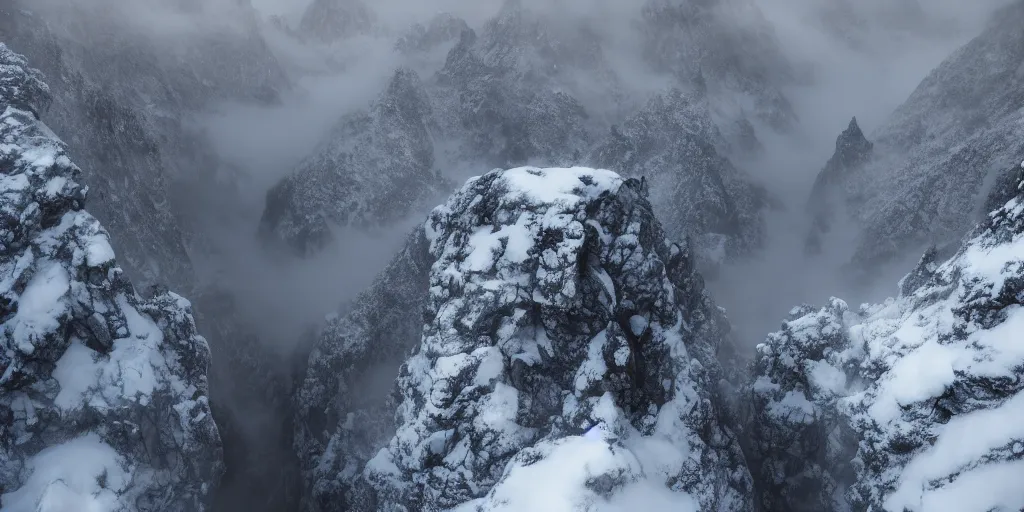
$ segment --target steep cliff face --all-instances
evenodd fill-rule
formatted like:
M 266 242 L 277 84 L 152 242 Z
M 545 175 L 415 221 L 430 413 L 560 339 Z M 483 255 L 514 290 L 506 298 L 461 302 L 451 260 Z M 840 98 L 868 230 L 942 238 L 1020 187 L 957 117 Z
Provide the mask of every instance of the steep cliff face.
M 1024 318 L 1024 191 L 1018 180 L 1012 198 L 989 215 L 949 261 L 940 262 L 931 250 L 900 284 L 900 296 L 878 305 L 865 305 L 856 312 L 838 299 L 822 310 L 797 308 L 789 321 L 758 348 L 755 380 L 747 388 L 753 397 L 752 468 L 756 480 L 764 483 L 760 501 L 773 510 L 813 510 L 832 509 L 914 511 L 955 510 L 1018 510 L 1024 505 L 1019 483 L 1024 453 L 1024 433 L 1020 427 L 1024 357 L 1020 344 Z
M 87 188 L 76 183 L 81 171 L 70 161 L 64 145 L 37 118 L 52 102 L 39 72 L 28 68 L 24 58 L 0 45 L 0 219 L 0 323 L 0 507 L 9 510 L 63 510 L 70 507 L 100 510 L 203 510 L 223 471 L 221 444 L 209 405 L 207 378 L 209 351 L 205 339 L 197 335 L 189 301 L 163 289 L 154 289 L 149 298 L 140 297 L 115 261 L 107 233 L 84 209 Z
M 751 483 L 735 437 L 723 420 L 718 384 L 724 374 L 717 353 L 728 344 L 726 320 L 705 292 L 688 247 L 669 243 L 654 216 L 641 183 L 604 170 L 519 168 L 475 177 L 435 212 L 349 318 L 333 322 L 318 342 L 300 398 L 307 413 L 299 428 L 299 444 L 312 477 L 312 497 L 322 510 L 487 509 L 503 506 L 507 492 L 541 460 L 554 462 L 576 449 L 596 463 L 565 479 L 566 489 L 546 505 L 567 508 L 588 503 L 613 503 L 641 487 L 661 491 L 663 499 L 680 506 L 724 510 L 750 510 Z M 377 396 L 365 404 L 345 390 L 365 388 L 370 373 L 398 379 L 391 397 Z M 578 437 L 593 427 L 594 445 Z M 424 311 L 422 318 L 409 314 L 415 308 Z M 319 377 L 329 372 L 336 376 L 324 382 Z M 327 409 L 326 419 L 313 413 Z M 395 289 L 387 284 L 410 283 Z
M 1020 64 L 1024 49 L 1024 36 L 1019 29 L 1024 17 L 1024 3 L 1013 2 L 999 12 L 985 32 L 952 55 L 928 76 L 877 132 L 868 135 L 874 144 L 874 156 L 861 170 L 830 186 L 832 193 L 850 206 L 849 216 L 862 232 L 852 259 L 855 265 L 865 268 L 916 252 L 928 244 L 955 247 L 957 241 L 986 211 L 982 209 L 987 194 L 1001 172 L 1013 165 L 1022 152 L 1020 114 L 1023 103 Z

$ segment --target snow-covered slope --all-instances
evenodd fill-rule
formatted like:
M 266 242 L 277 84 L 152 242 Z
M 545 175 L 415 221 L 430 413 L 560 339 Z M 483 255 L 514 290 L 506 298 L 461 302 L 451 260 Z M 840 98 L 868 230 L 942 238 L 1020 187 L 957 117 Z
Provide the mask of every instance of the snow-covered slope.
M 87 188 L 75 182 L 81 171 L 70 161 L 63 143 L 36 117 L 50 106 L 49 92 L 39 72 L 28 68 L 24 59 L 0 43 L 0 219 L 0 461 L 0 507 L 4 510 L 201 511 L 223 472 L 220 438 L 210 410 L 207 385 L 209 351 L 205 339 L 197 335 L 188 300 L 162 289 L 154 289 L 149 298 L 140 297 L 117 264 L 107 234 L 97 220 L 83 210 Z
M 723 371 L 717 358 L 720 349 L 728 349 L 727 322 L 704 290 L 688 248 L 667 242 L 639 180 L 625 180 L 612 172 L 580 168 L 562 169 L 515 168 L 474 178 L 435 212 L 349 317 L 333 322 L 318 342 L 299 401 L 308 413 L 299 420 L 298 445 L 311 476 L 312 496 L 321 510 L 441 510 L 457 506 L 467 510 L 573 510 L 584 505 L 614 510 L 630 499 L 654 493 L 653 502 L 675 509 L 751 510 L 751 483 L 736 438 L 723 420 L 718 387 Z M 372 377 L 385 382 L 399 375 L 392 396 L 363 396 Z M 524 485 L 540 486 L 533 496 L 520 492 Z M 560 471 L 570 458 L 578 462 L 571 471 Z
M 1000 11 L 986 31 L 952 55 L 928 76 L 904 104 L 897 109 L 881 128 L 867 137 L 874 143 L 873 156 L 847 171 L 844 179 L 833 181 L 829 188 L 842 199 L 834 203 L 849 208 L 849 215 L 863 231 L 851 259 L 862 268 L 917 252 L 929 244 L 955 247 L 957 241 L 986 212 L 982 210 L 988 190 L 1003 171 L 1013 165 L 1024 149 L 1021 111 L 1024 101 L 1020 63 L 1024 55 L 1024 3 L 1016 1 Z
M 1024 183 L 1019 169 L 1009 202 L 994 210 L 948 262 L 936 261 L 936 251 L 929 251 L 915 270 L 900 282 L 900 296 L 877 305 L 866 305 L 856 310 L 836 298 L 824 309 L 797 308 L 779 331 L 758 347 L 754 380 L 747 388 L 752 398 L 751 465 L 763 504 L 771 510 L 986 511 L 1024 509 L 1024 492 L 1020 484 L 1024 469 L 1024 380 Z

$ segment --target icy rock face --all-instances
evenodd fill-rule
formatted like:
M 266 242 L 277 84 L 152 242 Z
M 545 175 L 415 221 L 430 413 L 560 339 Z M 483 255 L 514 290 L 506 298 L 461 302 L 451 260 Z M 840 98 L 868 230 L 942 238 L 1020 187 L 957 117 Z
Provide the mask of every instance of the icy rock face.
M 835 152 L 818 175 L 813 186 L 807 209 L 813 220 L 811 229 L 806 241 L 806 250 L 810 253 L 818 253 L 821 249 L 821 239 L 828 231 L 835 215 L 837 192 L 836 188 L 852 179 L 851 174 L 859 172 L 872 156 L 874 145 L 866 139 L 856 119 L 853 117 L 847 129 L 843 131 L 837 139 Z M 840 206 L 840 212 L 845 214 L 846 209 Z M 838 200 L 842 201 L 846 199 L 839 195 Z
M 195 318 L 209 343 L 216 363 L 210 372 L 212 398 L 224 442 L 229 472 L 219 493 L 229 493 L 232 504 L 250 510 L 284 510 L 292 507 L 274 501 L 286 484 L 282 459 L 293 457 L 288 436 L 259 430 L 253 416 L 273 417 L 284 424 L 291 415 L 290 379 L 277 358 L 233 309 L 213 274 L 224 264 L 236 264 L 217 253 L 225 228 L 218 222 L 239 212 L 238 183 L 215 154 L 207 134 L 195 133 L 193 115 L 218 101 L 272 102 L 289 82 L 264 41 L 250 2 L 158 2 L 161 9 L 181 9 L 197 24 L 195 32 L 139 33 L 136 19 L 111 10 L 108 16 L 96 16 L 97 2 L 43 2 L 35 0 L 0 1 L 0 39 L 47 75 L 53 103 L 42 119 L 66 144 L 90 189 L 89 210 L 110 234 L 120 267 L 139 291 L 161 282 L 189 297 L 194 305 Z M 224 17 L 194 15 L 195 11 L 220 6 L 232 11 Z M 260 473 L 255 484 L 250 474 Z M 234 488 L 252 485 L 236 493 Z
M 853 510 L 916 511 L 969 510 L 1020 510 L 1024 505 L 1019 478 L 1024 470 L 1024 431 L 1019 420 L 1024 411 L 1024 387 L 1020 378 L 1024 363 L 1020 333 L 1024 331 L 1024 191 L 1018 183 L 1016 196 L 990 215 L 952 258 L 939 264 L 931 251 L 902 283 L 900 297 L 853 312 L 839 299 L 820 311 L 802 308 L 758 349 L 755 380 L 749 387 L 754 399 L 755 457 L 762 462 L 752 466 L 756 481 L 769 483 L 760 492 L 763 503 L 776 505 L 775 510 L 833 510 L 841 503 Z
M 984 33 L 953 54 L 928 76 L 877 132 L 870 134 L 875 156 L 860 171 L 834 184 L 831 190 L 851 207 L 850 218 L 862 231 L 852 258 L 854 265 L 864 268 L 920 251 L 924 246 L 955 244 L 987 210 L 982 210 L 987 194 L 1001 172 L 1015 164 L 1024 150 L 1020 113 L 1024 100 L 1020 63 L 1024 56 L 1024 33 L 1019 29 L 1024 21 L 1024 3 L 1013 2 L 998 13 Z
M 0 43 L 0 161 L 3 171 L 0 183 L 0 377 L 0 505 L 5 510 L 173 510 L 202 510 L 222 471 L 220 439 L 210 411 L 207 384 L 209 352 L 205 339 L 197 335 L 188 300 L 158 288 L 148 300 L 138 296 L 117 265 L 106 232 L 83 208 L 87 189 L 75 181 L 80 172 L 67 156 L 64 145 L 25 107 L 46 105 L 48 93 L 37 72 L 26 67 L 24 60 Z
M 765 233 L 764 213 L 773 204 L 766 190 L 735 167 L 718 150 L 726 143 L 708 111 L 706 98 L 675 90 L 655 98 L 641 111 L 622 125 L 613 128 L 610 136 L 594 150 L 589 159 L 595 166 L 646 179 L 652 192 L 652 202 L 664 224 L 671 227 L 673 240 L 692 236 L 699 242 L 700 254 L 704 257 L 720 263 L 725 257 L 745 254 L 761 245 Z
M 751 510 L 751 482 L 735 437 L 721 419 L 717 386 L 724 373 L 716 355 L 727 346 L 727 322 L 704 290 L 688 248 L 667 242 L 639 180 L 624 180 L 612 172 L 579 168 L 563 169 L 516 168 L 474 178 L 435 212 L 369 294 L 369 303 L 331 325 L 313 355 L 300 403 L 329 404 L 327 418 L 315 418 L 319 405 L 310 406 L 300 426 L 298 447 L 326 451 L 306 463 L 313 471 L 313 491 L 321 510 L 441 510 L 461 505 L 466 510 L 494 510 L 510 505 L 505 498 L 529 472 L 562 465 L 576 452 L 587 462 L 565 478 L 552 507 L 609 506 L 650 487 L 672 506 L 716 510 Z M 358 405 L 359 394 L 345 391 L 366 377 L 355 370 L 369 366 L 398 379 L 392 398 L 375 397 L 375 405 Z M 313 437 L 329 434 L 329 439 L 305 444 L 303 428 Z M 394 360 L 414 350 L 403 364 Z M 600 424 L 598 434 L 581 435 Z
M 331 241 L 331 225 L 350 225 L 367 228 L 394 221 L 410 213 L 419 204 L 438 195 L 446 183 L 434 169 L 432 106 L 415 71 L 400 69 L 393 76 L 386 90 L 370 110 L 344 118 L 323 145 L 301 164 L 298 172 L 288 177 L 268 192 L 266 206 L 260 227 L 263 238 L 283 242 L 300 254 L 311 254 Z

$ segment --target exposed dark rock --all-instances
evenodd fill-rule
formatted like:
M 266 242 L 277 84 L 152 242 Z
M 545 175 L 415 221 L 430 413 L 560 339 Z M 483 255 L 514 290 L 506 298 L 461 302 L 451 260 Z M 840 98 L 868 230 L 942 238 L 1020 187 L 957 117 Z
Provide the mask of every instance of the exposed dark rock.
M 597 470 L 565 493 L 574 504 L 592 495 L 609 497 L 642 480 L 677 492 L 680 503 L 692 499 L 708 510 L 751 510 L 751 486 L 741 452 L 720 407 L 719 382 L 724 376 L 718 352 L 731 353 L 725 319 L 705 292 L 688 248 L 667 242 L 639 180 L 625 181 L 607 170 L 522 168 L 492 172 L 474 179 L 438 209 L 348 317 L 332 322 L 318 343 L 300 398 L 303 412 L 297 441 L 312 483 L 311 498 L 320 510 L 443 509 L 460 505 L 484 511 L 504 500 L 514 467 L 535 467 L 536 461 L 560 457 L 583 439 L 576 437 L 599 424 L 604 431 L 612 454 L 614 470 Z M 653 439 L 667 439 L 679 453 L 655 477 L 631 463 Z M 397 387 L 389 399 L 379 395 L 362 404 L 356 389 L 366 389 L 369 372 L 394 376 L 399 364 Z M 424 310 L 423 318 L 409 312 Z
M 164 289 L 154 289 L 148 299 L 139 296 L 114 259 L 107 233 L 84 209 L 87 188 L 76 183 L 81 171 L 70 161 L 64 144 L 26 108 L 28 97 L 39 107 L 49 101 L 38 71 L 27 68 L 25 60 L 0 43 L 0 83 L 20 85 L 0 90 L 0 215 L 3 219 L 0 231 L 0 298 L 0 414 L 7 417 L 0 425 L 0 507 L 11 510 L 35 510 L 38 506 L 173 511 L 203 511 L 223 471 L 221 440 L 210 409 L 207 376 L 210 358 L 206 340 L 197 334 L 189 301 Z

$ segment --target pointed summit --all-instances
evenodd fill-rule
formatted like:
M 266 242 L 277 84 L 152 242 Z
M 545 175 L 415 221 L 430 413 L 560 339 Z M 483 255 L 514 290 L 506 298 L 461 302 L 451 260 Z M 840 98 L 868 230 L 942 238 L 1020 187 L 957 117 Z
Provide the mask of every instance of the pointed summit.
M 821 248 L 821 237 L 830 230 L 834 206 L 829 198 L 837 189 L 838 185 L 848 178 L 850 174 L 862 168 L 872 155 L 874 144 L 865 137 L 854 116 L 848 126 L 837 138 L 835 152 L 817 177 L 808 204 L 808 211 L 812 217 L 812 227 L 806 241 L 806 249 L 810 254 L 818 253 Z
M 848 126 L 847 130 L 844 131 L 844 134 L 849 134 L 863 137 L 863 134 L 855 116 L 851 120 Z
M 842 164 L 846 167 L 859 163 L 871 151 L 873 144 L 866 138 L 857 121 L 857 117 L 853 117 L 849 124 L 847 129 L 843 131 L 837 139 L 835 156 L 833 156 L 833 160 L 839 157 L 843 162 L 836 162 Z M 831 165 L 832 161 L 828 163 Z

